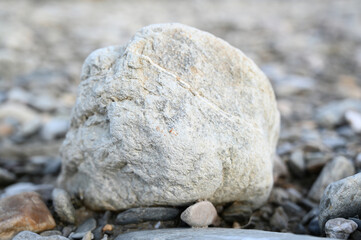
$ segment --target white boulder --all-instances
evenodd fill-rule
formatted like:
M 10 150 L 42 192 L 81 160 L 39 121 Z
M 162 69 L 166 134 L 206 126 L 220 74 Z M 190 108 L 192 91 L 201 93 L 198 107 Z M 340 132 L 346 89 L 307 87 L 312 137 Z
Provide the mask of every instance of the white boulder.
M 208 33 L 180 24 L 149 25 L 138 32 L 125 47 L 114 46 L 97 50 L 87 58 L 84 65 L 76 104 L 73 110 L 71 126 L 61 150 L 63 160 L 62 172 L 58 183 L 70 193 L 81 197 L 86 205 L 94 209 L 118 210 L 140 206 L 165 205 L 185 205 L 200 199 L 206 199 L 215 204 L 236 201 L 242 201 L 256 208 L 266 201 L 273 184 L 272 171 L 274 154 L 279 132 L 279 115 L 273 90 L 269 81 L 257 66 L 239 50 L 231 46 L 226 42 Z

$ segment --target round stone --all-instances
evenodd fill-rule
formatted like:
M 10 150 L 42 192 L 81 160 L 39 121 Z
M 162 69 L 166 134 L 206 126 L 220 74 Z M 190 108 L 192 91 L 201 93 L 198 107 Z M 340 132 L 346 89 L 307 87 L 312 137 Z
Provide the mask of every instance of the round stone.
M 87 206 L 93 209 L 121 210 L 132 207 L 159 206 L 165 205 L 180 206 L 202 199 L 209 199 L 213 204 L 243 201 L 255 208 L 263 204 L 267 199 L 273 184 L 272 170 L 274 153 L 279 131 L 279 115 L 274 94 L 270 82 L 257 66 L 239 50 L 231 46 L 226 42 L 208 33 L 180 24 L 149 25 L 138 32 L 125 47 L 110 47 L 94 51 L 84 63 L 76 104 L 73 110 L 70 129 L 61 150 L 63 162 L 59 182 L 70 194 L 79 196 Z

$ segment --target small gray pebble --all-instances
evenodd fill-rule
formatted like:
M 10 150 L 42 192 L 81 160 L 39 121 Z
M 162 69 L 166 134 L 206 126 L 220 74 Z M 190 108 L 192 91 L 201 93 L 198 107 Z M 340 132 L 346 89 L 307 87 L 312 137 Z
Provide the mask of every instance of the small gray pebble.
M 91 231 L 95 229 L 97 225 L 97 223 L 95 219 L 93 218 L 91 218 L 87 220 L 80 225 L 77 229 L 75 233 L 88 233 L 86 232 Z
M 138 223 L 146 221 L 165 221 L 174 219 L 179 215 L 179 211 L 177 208 L 155 207 L 150 207 L 148 208 L 132 208 L 125 211 L 121 213 L 119 213 L 116 219 L 116 223 L 124 225 L 127 224 Z
M 331 219 L 326 222 L 325 227 L 325 232 L 327 237 L 331 238 L 344 239 L 348 239 L 349 235 L 354 232 L 357 228 L 358 227 L 357 225 L 354 221 L 345 219 L 343 218 L 334 218 L 336 219 Z
M 322 235 L 321 234 L 321 230 L 318 223 L 318 217 L 314 217 L 310 222 L 308 225 L 308 231 L 309 231 L 311 235 L 318 236 Z
M 45 231 L 40 233 L 40 236 L 51 236 L 58 235 L 62 235 L 62 233 L 60 231 L 56 230 L 48 230 L 50 231 Z
M 66 237 L 68 237 L 72 232 L 75 228 L 74 226 L 67 226 L 63 228 L 62 231 L 62 235 Z

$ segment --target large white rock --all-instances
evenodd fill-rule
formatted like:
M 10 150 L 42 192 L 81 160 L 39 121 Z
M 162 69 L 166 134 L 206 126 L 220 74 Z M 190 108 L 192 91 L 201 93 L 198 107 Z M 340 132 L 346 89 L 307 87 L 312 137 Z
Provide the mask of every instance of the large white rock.
M 216 204 L 234 201 L 245 201 L 255 208 L 265 202 L 273 185 L 272 173 L 273 157 L 279 131 L 279 115 L 273 90 L 268 80 L 255 64 L 240 51 L 222 40 L 208 33 L 180 24 L 149 25 L 138 32 L 124 48 L 115 46 L 100 49 L 92 53 L 86 60 L 83 68 L 76 105 L 73 110 L 71 126 L 61 150 L 63 160 L 62 171 L 59 181 L 60 185 L 73 195 L 78 195 L 90 208 L 116 210 L 139 206 L 164 205 L 184 205 L 199 199 L 206 199 Z

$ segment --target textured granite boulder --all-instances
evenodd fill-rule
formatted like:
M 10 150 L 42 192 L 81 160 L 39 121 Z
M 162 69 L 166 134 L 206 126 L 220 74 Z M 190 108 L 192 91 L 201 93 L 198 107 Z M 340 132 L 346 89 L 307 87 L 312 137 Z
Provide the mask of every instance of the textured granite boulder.
M 72 115 L 71 126 L 61 150 L 63 160 L 62 172 L 58 183 L 70 193 L 81 197 L 86 205 L 94 209 L 120 210 L 132 207 L 160 205 L 185 205 L 200 199 L 206 199 L 215 204 L 236 201 L 244 201 L 255 207 L 260 206 L 267 199 L 273 183 L 272 174 L 273 156 L 279 132 L 279 115 L 273 90 L 269 81 L 256 65 L 239 50 L 211 34 L 180 24 L 149 25 L 138 32 L 125 47 L 114 46 L 97 50 L 86 59 L 83 69 L 76 103 Z

